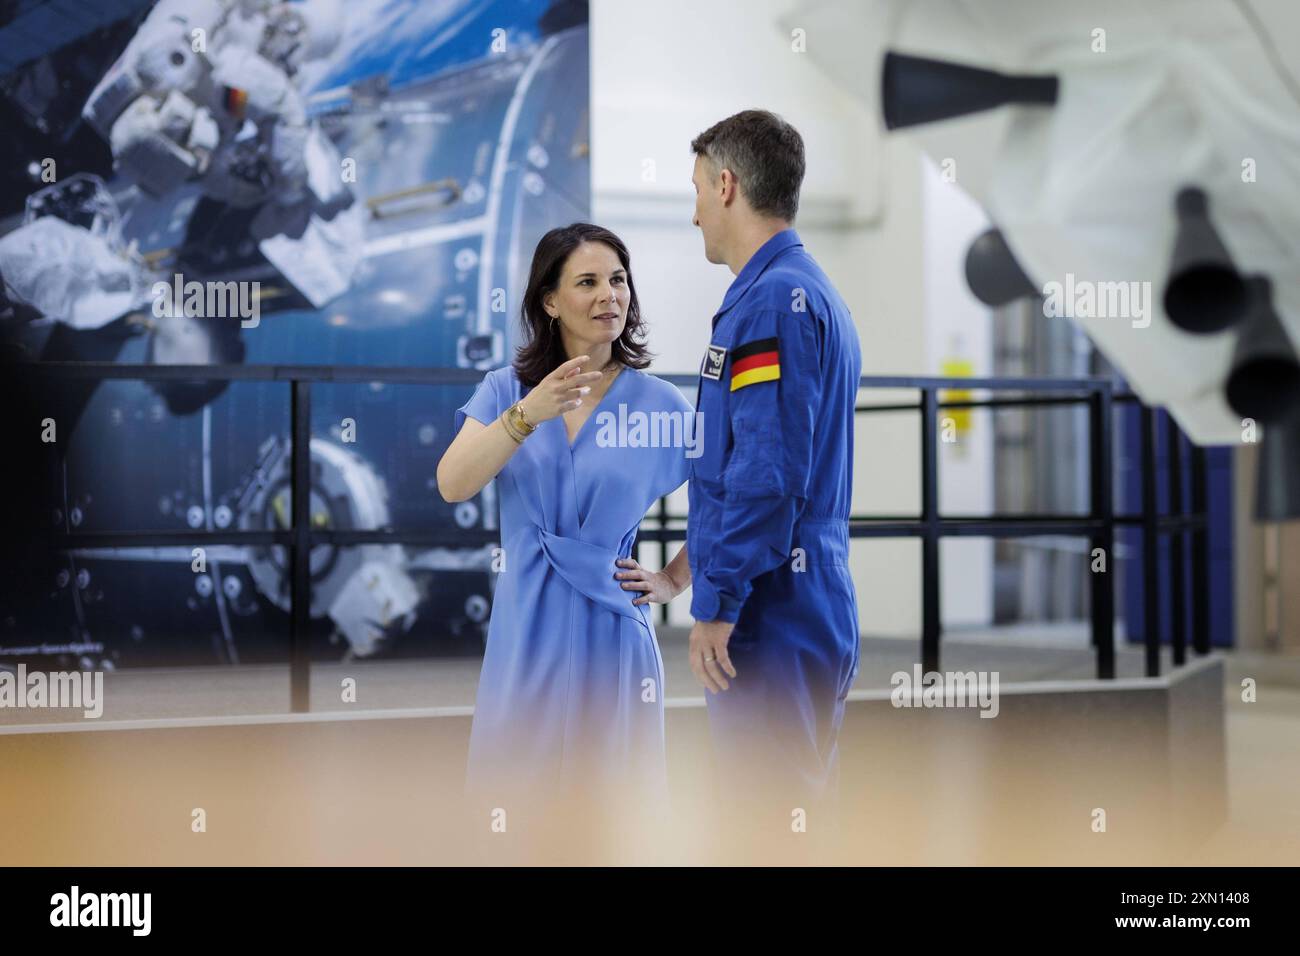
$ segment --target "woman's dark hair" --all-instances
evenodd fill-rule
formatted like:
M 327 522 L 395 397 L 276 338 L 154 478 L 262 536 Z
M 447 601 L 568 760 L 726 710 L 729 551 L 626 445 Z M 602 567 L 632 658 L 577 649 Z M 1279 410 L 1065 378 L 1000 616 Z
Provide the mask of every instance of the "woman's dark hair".
M 559 329 L 559 319 L 553 321 L 544 308 L 543 298 L 558 286 L 565 262 L 576 248 L 584 242 L 601 242 L 615 251 L 626 273 L 629 297 L 625 326 L 619 338 L 611 344 L 612 359 L 631 368 L 642 369 L 649 365 L 651 354 L 644 343 L 645 333 L 631 271 L 629 253 L 623 241 L 611 231 L 593 224 L 580 222 L 549 230 L 537 244 L 521 309 L 521 319 L 527 341 L 518 350 L 513 364 L 518 378 L 524 386 L 532 388 L 567 359 Z

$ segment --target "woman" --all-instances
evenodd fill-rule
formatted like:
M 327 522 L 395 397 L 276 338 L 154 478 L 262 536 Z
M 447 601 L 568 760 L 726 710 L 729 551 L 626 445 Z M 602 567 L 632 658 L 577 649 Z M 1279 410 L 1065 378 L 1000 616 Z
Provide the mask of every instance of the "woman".
M 456 437 L 438 465 L 438 487 L 446 501 L 463 501 L 497 478 L 503 552 L 471 733 L 467 789 L 485 807 L 517 810 L 525 816 L 556 798 L 608 805 L 611 799 L 662 801 L 666 793 L 663 736 L 663 670 L 648 603 L 669 601 L 690 583 L 685 547 L 662 572 L 649 572 L 629 557 L 640 521 L 656 499 L 680 487 L 689 474 L 685 448 L 619 441 L 620 414 L 667 412 L 691 429 L 694 409 L 674 386 L 641 371 L 649 362 L 627 248 L 616 235 L 596 225 L 579 223 L 547 232 L 536 248 L 521 312 L 527 338 L 512 366 L 491 371 L 456 415 Z

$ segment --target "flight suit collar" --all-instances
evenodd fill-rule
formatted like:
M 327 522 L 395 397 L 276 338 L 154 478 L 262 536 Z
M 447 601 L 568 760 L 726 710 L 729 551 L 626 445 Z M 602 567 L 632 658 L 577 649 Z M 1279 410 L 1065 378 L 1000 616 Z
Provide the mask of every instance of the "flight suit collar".
M 757 250 L 735 278 L 724 297 L 723 303 L 713 318 L 713 324 L 715 328 L 719 318 L 737 303 L 777 256 L 789 248 L 803 245 L 800 237 L 793 228 L 787 228 L 775 234 Z

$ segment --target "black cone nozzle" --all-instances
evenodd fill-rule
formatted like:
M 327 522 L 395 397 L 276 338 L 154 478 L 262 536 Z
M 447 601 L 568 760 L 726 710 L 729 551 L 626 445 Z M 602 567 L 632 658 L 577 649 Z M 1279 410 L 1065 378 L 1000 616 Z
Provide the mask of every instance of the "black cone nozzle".
M 966 255 L 965 270 L 968 286 L 979 301 L 991 307 L 1000 307 L 1022 298 L 1039 294 L 1038 290 L 1020 266 L 1006 242 L 1001 230 L 993 228 L 984 232 L 973 241 Z
M 1226 399 L 1234 411 L 1243 417 L 1266 423 L 1279 422 L 1300 409 L 1300 360 L 1272 305 L 1271 284 L 1266 277 L 1251 277 L 1245 283 L 1251 302 L 1249 317 L 1240 325 L 1231 369 L 1225 387 Z
M 1203 191 L 1193 187 L 1180 190 L 1175 203 L 1179 222 L 1164 298 L 1165 311 L 1174 324 L 1185 331 L 1202 334 L 1221 331 L 1240 321 L 1250 307 L 1250 298 L 1243 279 L 1233 263 L 1208 214 L 1208 199 Z
M 1055 75 L 1033 76 L 1017 76 L 950 62 L 887 52 L 885 56 L 882 75 L 882 100 L 885 125 L 891 130 L 962 116 L 1011 104 L 1053 105 L 1057 100 L 1059 81 Z

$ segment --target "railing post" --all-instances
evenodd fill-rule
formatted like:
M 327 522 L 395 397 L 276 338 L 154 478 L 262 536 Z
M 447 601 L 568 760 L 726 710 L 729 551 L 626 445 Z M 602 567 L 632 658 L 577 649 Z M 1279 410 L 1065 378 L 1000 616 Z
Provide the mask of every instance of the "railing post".
M 1091 517 L 1096 523 L 1090 539 L 1090 552 L 1100 549 L 1104 559 L 1104 570 L 1091 572 L 1091 618 L 1092 640 L 1096 655 L 1097 678 L 1112 680 L 1115 676 L 1114 603 L 1116 566 L 1112 455 L 1113 443 L 1113 406 L 1111 386 L 1108 382 L 1098 386 L 1089 396 L 1090 479 Z M 1091 570 L 1094 558 L 1089 554 L 1089 566 Z
M 929 386 L 921 388 L 921 470 L 922 570 L 922 674 L 939 670 L 940 617 L 940 577 L 939 558 L 940 526 L 938 508 L 937 415 L 938 408 L 937 389 Z
M 1142 546 L 1143 568 L 1145 674 L 1149 677 L 1159 676 L 1159 656 L 1161 633 L 1159 559 L 1159 542 L 1157 486 L 1156 411 L 1144 404 L 1141 409 Z
M 1209 616 L 1209 598 L 1210 588 L 1208 538 L 1209 534 L 1207 487 L 1207 461 L 1205 448 L 1193 444 L 1191 451 L 1190 495 L 1192 514 L 1198 518 L 1198 526 L 1193 530 L 1191 545 L 1193 591 L 1193 649 L 1199 655 L 1209 654 L 1210 649 Z
M 1174 666 L 1182 666 L 1186 659 L 1185 567 L 1184 528 L 1180 526 L 1171 531 L 1171 616 L 1173 659 Z M 1175 519 L 1180 520 L 1184 517 L 1183 496 L 1183 463 L 1182 434 L 1172 417 L 1166 414 L 1165 418 L 1169 452 L 1169 511 Z
M 310 381 L 292 379 L 291 384 L 291 446 L 292 545 L 289 549 L 288 566 L 291 591 L 290 638 L 290 678 L 291 712 L 302 713 L 310 711 L 310 657 L 309 653 L 311 588 L 310 571 L 310 508 L 311 486 L 310 453 L 311 419 Z
M 658 502 L 658 522 L 661 533 L 660 548 L 660 568 L 665 570 L 669 562 L 668 552 L 669 548 L 666 534 L 668 522 L 667 496 L 660 498 Z M 661 623 L 667 626 L 669 619 L 668 603 L 660 604 L 659 610 Z

